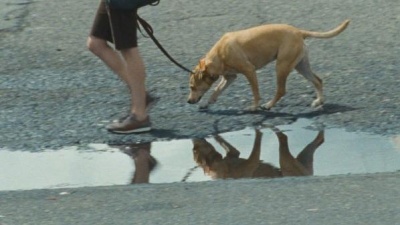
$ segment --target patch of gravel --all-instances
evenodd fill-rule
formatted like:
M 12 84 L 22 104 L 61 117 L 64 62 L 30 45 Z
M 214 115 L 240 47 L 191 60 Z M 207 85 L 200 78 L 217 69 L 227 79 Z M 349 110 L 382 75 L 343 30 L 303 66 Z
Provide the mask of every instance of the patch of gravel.
M 288 93 L 272 111 L 251 113 L 242 110 L 251 103 L 252 97 L 248 83 L 242 76 L 222 95 L 217 103 L 207 112 L 199 112 L 196 106 L 187 104 L 188 84 L 188 74 L 171 64 L 149 39 L 140 38 L 140 49 L 146 63 L 148 76 L 147 80 L 149 91 L 162 98 L 150 113 L 155 131 L 138 135 L 116 135 L 108 133 L 103 127 L 108 122 L 123 115 L 128 109 L 129 101 L 126 88 L 101 62 L 87 51 L 85 44 L 97 5 L 98 0 L 78 1 L 55 1 L 43 0 L 24 5 L 27 11 L 18 23 L 18 29 L 0 31 L 0 148 L 37 151 L 46 148 L 57 148 L 70 145 L 84 146 L 89 143 L 131 144 L 136 142 L 166 139 L 201 137 L 221 132 L 232 131 L 265 123 L 277 125 L 291 123 L 299 118 L 310 118 L 330 126 L 343 127 L 352 131 L 363 131 L 385 135 L 400 135 L 400 98 L 398 92 L 400 85 L 400 48 L 397 42 L 399 30 L 398 25 L 400 7 L 397 0 L 368 0 L 360 2 L 315 0 L 285 1 L 254 0 L 250 3 L 238 0 L 202 1 L 197 2 L 178 0 L 162 1 L 158 7 L 145 7 L 138 12 L 152 25 L 159 40 L 178 61 L 190 68 L 204 55 L 223 33 L 265 23 L 287 23 L 306 29 L 322 31 L 331 29 L 347 18 L 351 19 L 351 25 L 341 35 L 329 40 L 309 40 L 311 62 L 315 71 L 324 80 L 326 104 L 323 110 L 313 110 L 309 106 L 314 96 L 314 91 L 310 84 L 295 72 L 289 77 L 287 87 Z M 274 63 L 259 71 L 260 89 L 264 102 L 271 98 L 275 90 Z

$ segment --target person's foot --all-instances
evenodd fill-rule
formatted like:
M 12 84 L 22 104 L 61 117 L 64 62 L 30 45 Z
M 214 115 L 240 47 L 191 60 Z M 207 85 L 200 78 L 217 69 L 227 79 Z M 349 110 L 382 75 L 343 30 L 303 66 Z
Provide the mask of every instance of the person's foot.
M 150 154 L 151 148 L 151 142 L 146 142 L 144 143 L 137 143 L 129 145 L 110 145 L 110 147 L 114 147 L 120 149 L 120 150 L 134 159 L 138 157 L 137 156 L 144 152 L 147 152 L 149 156 L 148 162 L 149 168 L 149 170 L 151 173 L 158 164 L 158 161 Z
M 149 115 L 146 119 L 139 121 L 134 114 L 130 114 L 130 115 L 126 117 L 122 122 L 118 121 L 106 126 L 106 129 L 110 132 L 120 134 L 125 134 L 136 133 L 147 132 L 151 130 L 151 123 L 149 117 Z
M 148 111 L 158 102 L 160 98 L 158 96 L 154 96 L 146 92 L 146 111 Z M 113 123 L 121 123 L 131 115 L 129 114 L 127 115 L 122 117 L 116 120 L 113 120 Z

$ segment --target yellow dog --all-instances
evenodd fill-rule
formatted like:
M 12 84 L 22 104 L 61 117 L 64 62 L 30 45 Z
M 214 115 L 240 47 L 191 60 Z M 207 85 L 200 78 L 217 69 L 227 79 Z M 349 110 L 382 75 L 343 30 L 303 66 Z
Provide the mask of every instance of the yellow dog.
M 218 97 L 235 79 L 238 73 L 244 74 L 250 84 L 254 99 L 253 103 L 249 110 L 256 110 L 260 105 L 260 98 L 258 82 L 256 74 L 256 70 L 275 60 L 276 60 L 277 90 L 274 98 L 262 107 L 269 110 L 286 93 L 286 80 L 291 71 L 295 69 L 315 86 L 317 97 L 312 103 L 312 107 L 316 107 L 322 105 L 324 100 L 322 88 L 323 86 L 322 81 L 311 69 L 308 57 L 308 50 L 303 40 L 308 37 L 319 38 L 331 38 L 341 33 L 348 25 L 350 21 L 346 20 L 340 25 L 334 29 L 327 32 L 315 32 L 302 30 L 292 26 L 284 24 L 273 24 L 254 27 L 249 29 L 226 33 L 210 50 L 194 69 L 194 73 L 190 75 L 190 93 L 188 99 L 188 103 L 193 104 L 198 102 L 204 94 L 221 75 L 222 79 L 215 89 L 209 100 L 200 106 L 202 108 L 207 108 L 209 104 L 215 103 Z

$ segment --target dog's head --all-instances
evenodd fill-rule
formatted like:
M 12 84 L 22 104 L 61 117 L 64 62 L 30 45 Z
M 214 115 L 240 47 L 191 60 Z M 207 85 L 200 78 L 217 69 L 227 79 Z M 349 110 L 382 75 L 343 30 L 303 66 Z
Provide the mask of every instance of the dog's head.
M 190 75 L 189 83 L 190 91 L 187 103 L 194 104 L 200 101 L 201 97 L 207 92 L 215 81 L 218 80 L 219 76 L 214 74 L 211 74 L 209 70 L 208 71 L 208 67 L 211 62 L 207 62 L 206 59 L 201 59 L 198 64 Z
M 192 138 L 193 148 L 193 153 L 194 159 L 197 164 L 198 165 L 203 168 L 203 170 L 207 173 L 211 173 L 214 169 L 218 167 L 219 163 L 223 160 L 222 155 L 218 152 L 216 150 L 213 145 L 209 143 L 206 139 L 202 138 L 194 138 L 193 140 Z

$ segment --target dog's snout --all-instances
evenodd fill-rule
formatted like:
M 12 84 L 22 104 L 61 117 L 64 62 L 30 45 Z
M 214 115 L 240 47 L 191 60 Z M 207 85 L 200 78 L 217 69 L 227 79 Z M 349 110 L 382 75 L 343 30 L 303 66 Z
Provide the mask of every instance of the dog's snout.
M 190 98 L 187 100 L 187 103 L 192 104 L 194 104 L 200 101 L 201 97 L 200 97 L 196 99 Z

